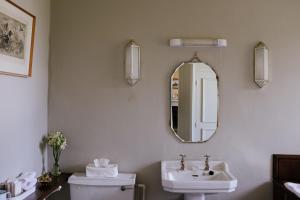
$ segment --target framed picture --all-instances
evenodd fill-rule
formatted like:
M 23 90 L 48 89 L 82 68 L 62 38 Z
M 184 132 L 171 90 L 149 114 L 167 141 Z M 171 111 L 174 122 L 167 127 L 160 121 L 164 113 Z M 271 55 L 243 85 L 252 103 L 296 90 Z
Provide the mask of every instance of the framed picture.
M 32 65 L 33 53 L 34 39 L 35 29 L 36 17 L 19 6 L 10 0 L 1 0 L 0 3 L 0 74 L 13 75 L 13 76 L 30 77 L 32 73 Z

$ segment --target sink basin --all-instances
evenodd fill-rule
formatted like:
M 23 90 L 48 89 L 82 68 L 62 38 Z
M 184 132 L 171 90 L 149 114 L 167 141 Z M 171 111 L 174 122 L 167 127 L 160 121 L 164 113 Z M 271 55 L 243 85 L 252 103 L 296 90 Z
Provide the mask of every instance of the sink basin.
M 161 173 L 162 185 L 164 190 L 169 192 L 180 193 L 184 193 L 186 200 L 205 200 L 205 194 L 213 193 L 232 192 L 236 190 L 237 184 L 237 180 L 229 171 L 227 163 L 220 161 L 209 161 L 210 169 L 215 174 L 211 175 L 208 175 L 208 171 L 204 171 L 204 167 L 205 163 L 202 161 L 193 160 L 189 160 L 185 161 L 185 170 L 180 171 L 180 161 L 161 161 Z

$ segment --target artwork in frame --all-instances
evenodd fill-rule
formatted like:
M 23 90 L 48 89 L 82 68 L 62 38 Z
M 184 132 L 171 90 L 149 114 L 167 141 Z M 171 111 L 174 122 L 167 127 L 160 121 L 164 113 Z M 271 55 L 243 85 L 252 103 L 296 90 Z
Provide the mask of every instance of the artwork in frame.
M 24 77 L 30 77 L 32 74 L 32 65 L 33 53 L 34 39 L 35 29 L 36 17 L 16 4 L 10 0 L 0 0 L 0 74 L 10 75 Z

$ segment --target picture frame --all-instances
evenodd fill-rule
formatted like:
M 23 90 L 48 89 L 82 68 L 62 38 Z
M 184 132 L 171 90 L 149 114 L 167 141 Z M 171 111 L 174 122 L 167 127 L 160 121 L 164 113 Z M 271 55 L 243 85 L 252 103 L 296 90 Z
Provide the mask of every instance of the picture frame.
M 35 33 L 36 17 L 15 3 L 10 0 L 2 0 L 0 3 L 0 74 L 23 77 L 32 77 L 32 71 L 33 53 Z

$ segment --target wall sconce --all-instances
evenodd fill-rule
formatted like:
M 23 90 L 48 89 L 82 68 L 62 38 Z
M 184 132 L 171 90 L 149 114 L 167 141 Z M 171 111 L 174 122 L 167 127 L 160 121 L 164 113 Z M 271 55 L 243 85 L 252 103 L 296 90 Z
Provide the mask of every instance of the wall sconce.
M 254 53 L 254 78 L 257 85 L 261 88 L 265 86 L 269 81 L 269 50 L 267 46 L 262 42 L 260 42 L 255 46 Z
M 135 42 L 131 40 L 126 46 L 125 65 L 125 78 L 130 86 L 134 86 L 140 79 L 141 75 L 140 74 L 140 46 Z

